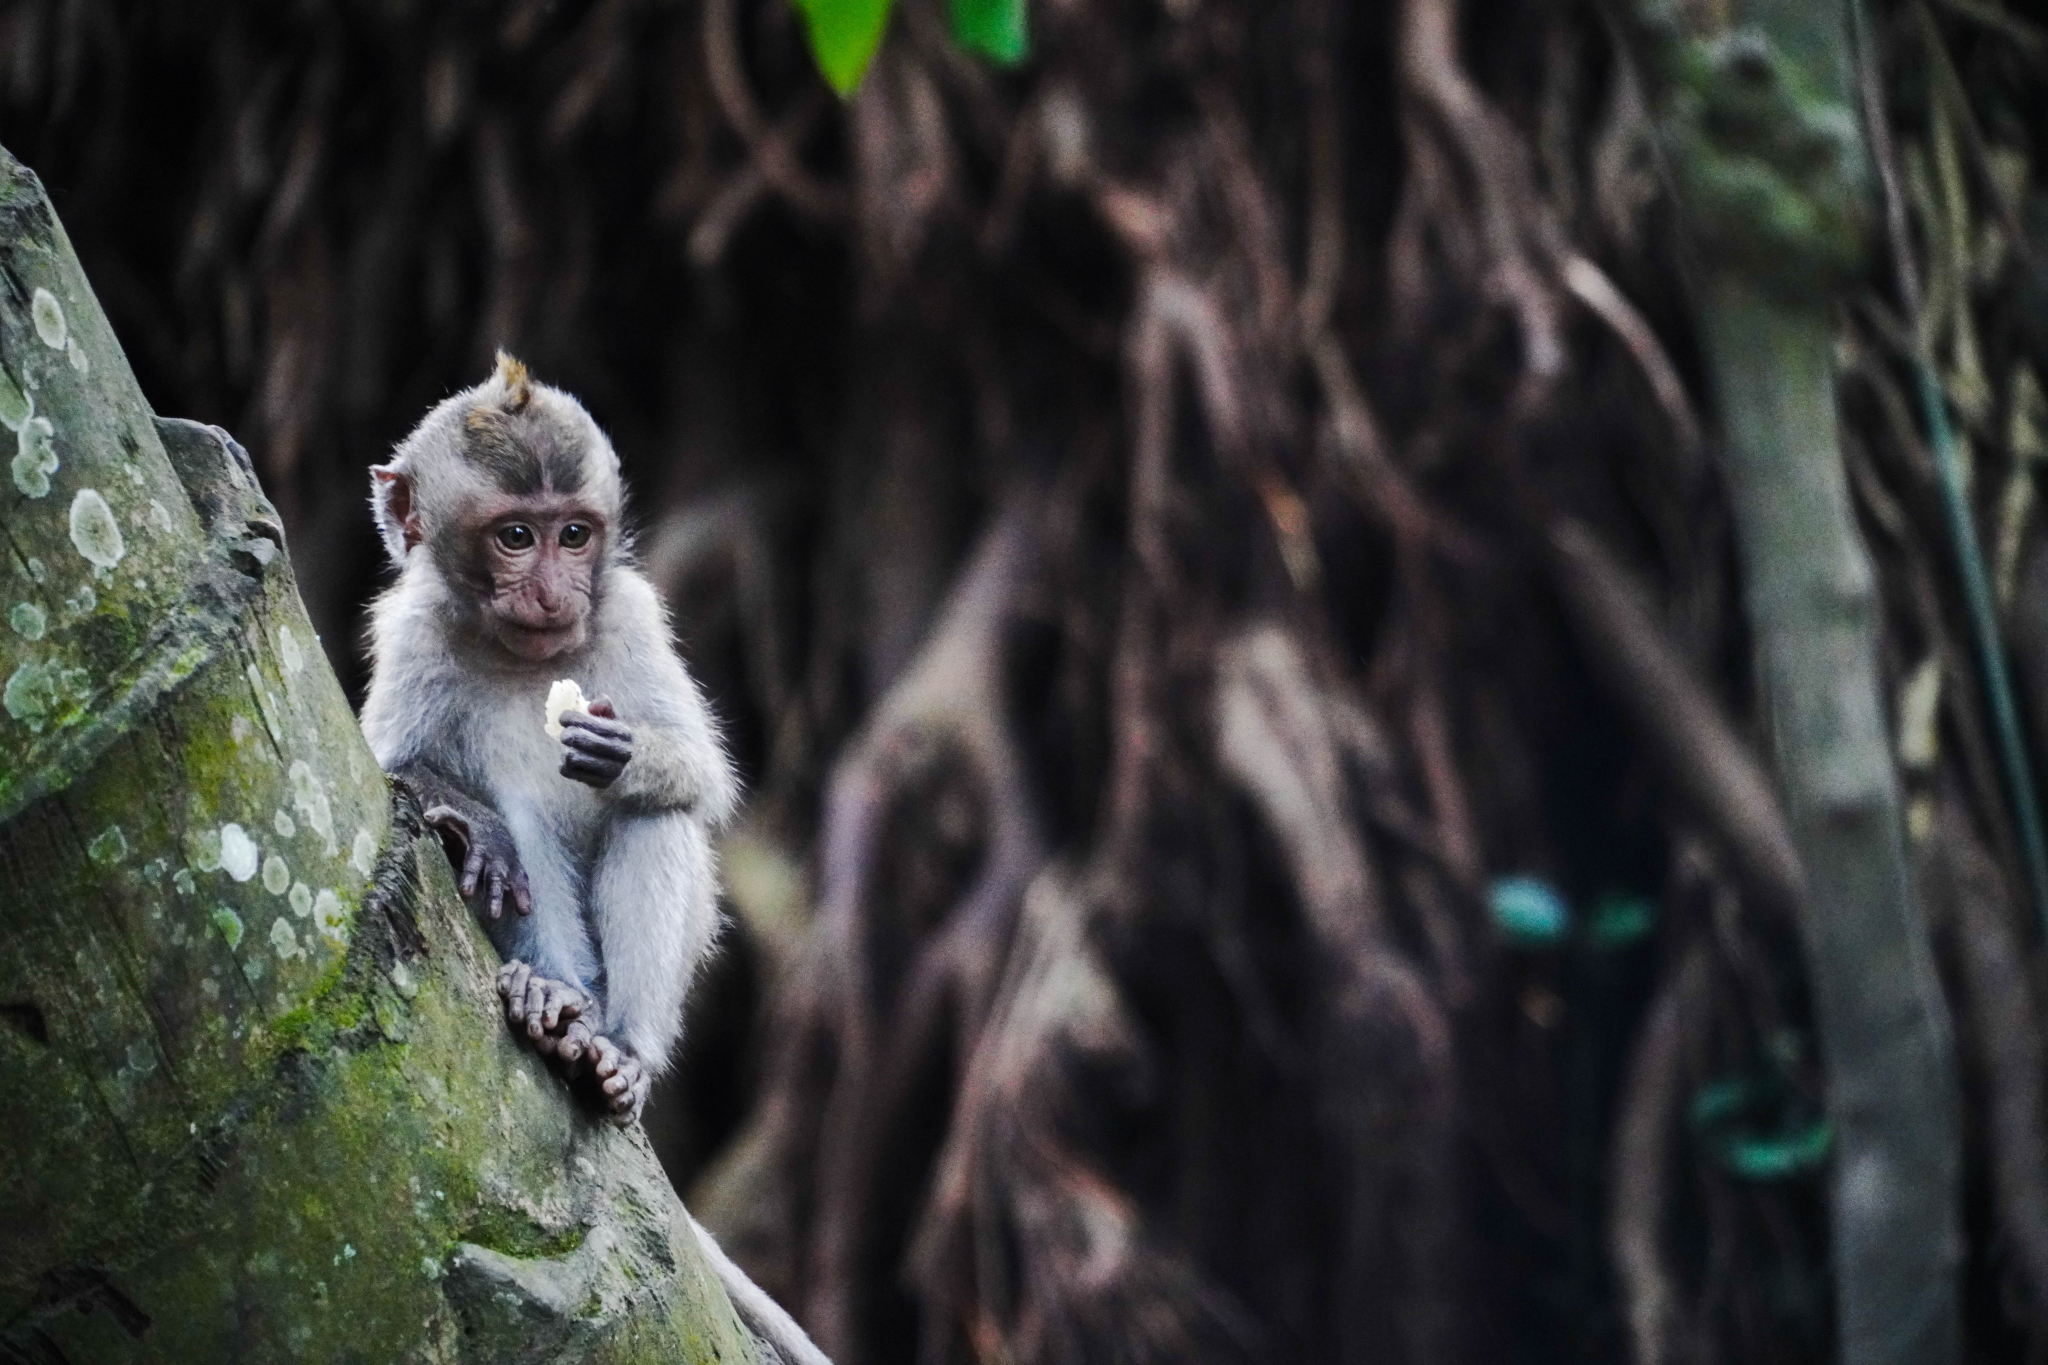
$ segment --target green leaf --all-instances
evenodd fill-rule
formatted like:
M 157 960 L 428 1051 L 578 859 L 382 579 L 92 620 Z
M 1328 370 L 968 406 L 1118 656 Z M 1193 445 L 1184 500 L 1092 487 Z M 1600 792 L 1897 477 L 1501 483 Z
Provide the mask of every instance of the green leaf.
M 1518 875 L 1497 878 L 1488 889 L 1488 904 L 1490 916 L 1496 928 L 1510 941 L 1526 946 L 1550 945 L 1561 941 L 1570 930 L 1570 913 L 1559 893 L 1540 878 Z
M 880 46 L 895 0 L 796 0 L 806 20 L 811 49 L 825 79 L 841 97 L 849 97 L 857 87 Z
M 1594 905 L 1586 930 L 1588 941 L 1596 949 L 1614 949 L 1628 947 L 1648 937 L 1655 930 L 1656 918 L 1654 905 L 1644 897 L 1621 894 L 1609 894 L 1600 898 Z
M 1024 61 L 1030 52 L 1025 0 L 950 0 L 950 15 L 954 37 L 964 48 L 982 55 L 998 65 L 1015 66 Z

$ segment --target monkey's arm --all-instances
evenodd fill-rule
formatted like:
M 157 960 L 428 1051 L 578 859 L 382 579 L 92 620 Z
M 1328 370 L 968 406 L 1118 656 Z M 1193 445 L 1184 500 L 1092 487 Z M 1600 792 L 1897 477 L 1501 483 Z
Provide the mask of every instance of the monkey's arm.
M 467 898 L 475 897 L 482 888 L 487 914 L 495 921 L 509 898 L 520 915 L 531 915 L 533 907 L 529 882 L 507 825 L 490 806 L 476 799 L 423 760 L 394 766 L 390 775 L 406 783 L 420 798 L 426 823 L 441 835 L 459 872 L 461 893 Z
M 607 792 L 617 809 L 628 815 L 650 815 L 671 812 L 697 813 L 700 805 L 712 805 L 721 813 L 729 803 L 730 774 L 715 741 L 677 726 L 644 723 L 630 726 L 616 719 L 606 698 L 592 703 L 590 714 L 563 717 L 563 775 Z
M 672 646 L 668 621 L 652 588 L 636 571 L 624 566 L 614 573 L 594 680 L 618 710 L 592 703 L 595 717 L 563 716 L 565 742 L 583 750 L 563 772 L 605 792 L 607 802 L 622 814 L 642 817 L 682 811 L 715 829 L 731 816 L 739 792 L 715 722 L 694 679 Z

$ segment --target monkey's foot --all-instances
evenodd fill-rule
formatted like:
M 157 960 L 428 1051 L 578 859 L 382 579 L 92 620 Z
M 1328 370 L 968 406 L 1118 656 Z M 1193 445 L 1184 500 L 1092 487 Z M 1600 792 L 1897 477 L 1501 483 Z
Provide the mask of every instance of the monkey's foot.
M 582 1055 L 591 1038 L 591 1027 L 582 1017 L 592 1011 L 592 1000 L 584 991 L 563 982 L 542 976 L 528 964 L 514 959 L 504 965 L 497 977 L 497 990 L 504 1000 L 507 1020 L 514 1030 L 523 1033 L 534 1048 L 544 1056 L 560 1056 L 571 1064 Z M 573 1046 L 574 1052 L 564 1055 L 564 1046 Z
M 639 1117 L 651 1086 L 652 1072 L 632 1049 L 603 1036 L 596 1036 L 590 1042 L 590 1058 L 610 1120 L 620 1127 L 630 1126 Z

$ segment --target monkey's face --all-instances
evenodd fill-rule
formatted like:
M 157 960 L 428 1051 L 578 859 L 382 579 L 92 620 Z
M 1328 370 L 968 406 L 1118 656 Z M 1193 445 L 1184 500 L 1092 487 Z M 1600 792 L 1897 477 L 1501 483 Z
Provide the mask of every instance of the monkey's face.
M 542 494 L 513 498 L 483 510 L 474 544 L 479 576 L 489 583 L 484 615 L 490 631 L 504 649 L 520 660 L 538 664 L 581 649 L 588 637 L 595 581 L 609 527 L 601 512 L 582 500 L 568 495 Z

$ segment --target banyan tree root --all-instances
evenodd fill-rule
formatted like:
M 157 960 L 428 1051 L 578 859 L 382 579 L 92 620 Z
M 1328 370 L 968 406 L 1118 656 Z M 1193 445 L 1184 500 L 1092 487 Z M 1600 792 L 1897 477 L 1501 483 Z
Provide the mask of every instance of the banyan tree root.
M 2044 1075 L 2048 1075 L 2048 1049 L 2043 1046 L 2041 1017 L 2014 927 L 2015 910 L 2005 877 L 1974 830 L 1958 796 L 1948 791 L 1939 798 L 1938 837 L 1923 851 L 1920 874 L 1949 965 L 1965 1053 L 1987 1098 L 1983 1137 L 1989 1149 L 1994 1212 L 2012 1277 L 2029 1308 L 2037 1346 L 2048 1330 L 2048 1242 L 2048 1111 L 2044 1111 Z

